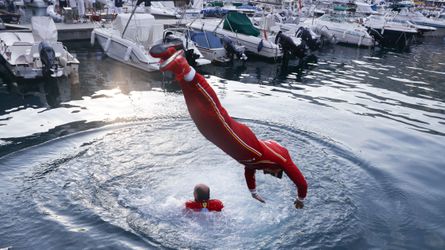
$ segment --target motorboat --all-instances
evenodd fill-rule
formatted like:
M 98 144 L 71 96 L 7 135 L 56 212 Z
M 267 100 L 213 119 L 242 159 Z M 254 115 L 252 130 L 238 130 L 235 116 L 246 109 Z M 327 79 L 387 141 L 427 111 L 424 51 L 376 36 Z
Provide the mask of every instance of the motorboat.
M 354 2 L 355 8 L 355 13 L 358 14 L 367 15 L 378 14 L 378 12 L 372 8 L 372 5 L 364 2 L 356 1 Z
M 269 32 L 256 28 L 246 14 L 237 12 L 229 12 L 222 20 L 195 20 L 185 25 L 194 30 L 211 32 L 216 34 L 221 37 L 228 37 L 238 45 L 245 47 L 246 51 L 252 54 L 272 59 L 276 59 L 283 56 L 283 50 L 289 51 L 294 55 L 298 57 L 304 56 L 305 51 L 304 46 L 301 46 L 301 39 L 296 37 L 289 37 L 285 34 L 281 32 Z M 280 40 L 283 44 L 278 43 Z
M 180 15 L 177 10 L 173 5 L 173 7 L 167 2 L 162 2 L 158 1 L 160 2 L 151 2 L 150 13 L 151 14 L 157 18 L 180 18 Z
M 419 30 L 414 26 L 409 24 L 391 21 L 392 20 L 382 15 L 372 15 L 364 19 L 364 24 L 368 29 L 370 33 L 379 44 L 385 47 L 389 47 L 404 48 L 410 45 L 415 36 L 419 35 Z
M 40 16 L 36 16 L 32 18 L 32 31 L 6 31 L 0 33 L 0 57 L 1 63 L 7 71 L 13 75 L 18 80 L 22 79 L 53 78 L 67 77 L 74 73 L 78 72 L 79 61 L 71 54 L 70 54 L 62 43 L 57 41 L 57 30 L 55 25 L 50 17 Z
M 428 18 L 424 16 L 421 12 L 417 11 L 412 11 L 407 8 L 402 8 L 398 13 L 394 14 L 393 19 L 395 21 L 402 21 L 411 23 L 417 25 L 419 25 L 418 29 L 421 29 L 424 36 L 445 36 L 445 19 L 439 20 L 441 19 Z M 426 27 L 431 27 L 435 29 L 429 29 Z
M 360 23 L 355 21 L 349 20 L 347 16 L 343 15 L 335 14 L 326 14 L 318 18 L 314 18 L 306 19 L 304 23 L 306 27 L 310 27 L 317 33 L 323 37 L 322 39 L 324 39 L 330 42 L 357 46 L 362 47 L 371 47 L 376 44 L 375 39 L 367 32 L 367 28 Z
M 245 49 L 241 46 L 237 46 L 230 38 L 226 37 L 221 38 L 211 32 L 207 31 L 200 31 L 188 30 L 188 35 L 198 48 L 205 58 L 213 62 L 221 63 L 225 63 L 230 61 L 236 58 L 243 60 L 247 60 L 247 56 L 244 53 Z
M 150 72 L 159 70 L 159 58 L 153 58 L 149 53 L 149 49 L 156 44 L 172 41 L 175 31 L 166 32 L 163 24 L 156 21 L 153 15 L 146 13 L 118 14 L 110 27 L 101 26 L 93 29 L 91 36 L 91 43 L 98 42 L 107 56 L 111 58 L 131 66 Z M 191 63 L 198 66 L 210 63 L 210 60 L 205 60 L 201 54 L 196 54 L 199 50 L 195 47 L 192 47 L 194 43 L 184 43 L 181 49 L 185 49 L 186 55 L 190 55 L 189 59 Z M 176 41 L 182 38 L 178 37 Z

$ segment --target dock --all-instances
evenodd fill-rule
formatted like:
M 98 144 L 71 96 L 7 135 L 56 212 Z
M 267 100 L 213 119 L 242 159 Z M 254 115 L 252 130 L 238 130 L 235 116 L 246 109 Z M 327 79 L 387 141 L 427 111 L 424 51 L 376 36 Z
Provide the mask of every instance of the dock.
M 56 23 L 56 27 L 58 32 L 58 41 L 68 41 L 85 40 L 90 39 L 92 30 L 96 27 L 103 25 L 107 26 L 112 24 L 109 23 L 103 24 L 95 22 L 87 22 L 85 23 L 75 23 L 71 24 L 63 23 Z M 5 24 L 5 27 L 10 30 L 31 30 L 31 24 Z M 168 26 L 177 25 L 180 20 L 178 19 L 158 19 L 155 21 L 164 25 L 164 27 Z

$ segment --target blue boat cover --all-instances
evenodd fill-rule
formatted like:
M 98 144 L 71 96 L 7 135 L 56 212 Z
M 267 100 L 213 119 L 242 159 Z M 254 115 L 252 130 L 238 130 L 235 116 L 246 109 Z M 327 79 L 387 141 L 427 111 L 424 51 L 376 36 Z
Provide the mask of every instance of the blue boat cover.
M 191 40 L 198 44 L 200 46 L 206 48 L 222 48 L 223 46 L 220 38 L 213 33 L 207 31 L 203 32 L 197 31 L 190 31 L 190 34 Z

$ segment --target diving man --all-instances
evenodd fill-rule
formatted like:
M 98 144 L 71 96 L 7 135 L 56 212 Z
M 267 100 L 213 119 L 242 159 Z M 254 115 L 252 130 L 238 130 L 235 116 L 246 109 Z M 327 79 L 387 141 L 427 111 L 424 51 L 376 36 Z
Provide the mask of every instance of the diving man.
M 182 49 L 177 51 L 172 45 L 165 44 L 152 47 L 150 54 L 154 57 L 161 59 L 160 70 L 172 72 L 176 77 L 181 88 L 191 117 L 202 135 L 240 163 L 244 165 L 246 182 L 253 198 L 263 203 L 266 201 L 256 192 L 255 174 L 257 170 L 261 170 L 266 174 L 281 178 L 283 170 L 298 188 L 298 195 L 294 203 L 296 209 L 301 209 L 304 205 L 303 201 L 307 193 L 307 184 L 305 178 L 293 161 L 290 156 L 288 150 L 275 141 L 269 140 L 259 140 L 251 130 L 245 125 L 233 119 L 222 106 L 215 92 L 203 76 L 196 72 L 194 68 L 190 66 L 184 57 Z

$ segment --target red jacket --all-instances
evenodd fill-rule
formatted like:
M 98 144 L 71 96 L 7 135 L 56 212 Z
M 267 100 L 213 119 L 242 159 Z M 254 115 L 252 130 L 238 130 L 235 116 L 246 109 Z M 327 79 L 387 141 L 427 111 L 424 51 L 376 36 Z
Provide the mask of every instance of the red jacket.
M 188 201 L 185 203 L 185 207 L 189 209 L 191 209 L 195 211 L 200 211 L 204 208 L 206 208 L 210 211 L 214 211 L 219 212 L 224 208 L 223 204 L 220 200 L 214 199 L 210 199 L 212 200 L 204 201 L 205 202 Z
M 238 122 L 233 119 L 222 106 L 215 92 L 202 75 L 196 73 L 194 78 L 190 83 L 180 79 L 179 83 L 182 89 L 189 112 L 199 131 L 209 140 L 233 158 L 245 166 L 245 177 L 249 189 L 255 189 L 255 169 L 274 168 L 282 169 L 295 184 L 298 189 L 298 196 L 305 199 L 307 192 L 307 184 L 304 177 L 298 168 L 291 159 L 287 150 L 276 142 L 272 141 L 262 141 L 258 140 L 254 133 L 245 125 Z

